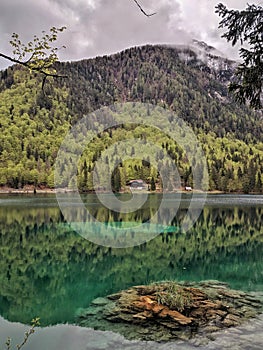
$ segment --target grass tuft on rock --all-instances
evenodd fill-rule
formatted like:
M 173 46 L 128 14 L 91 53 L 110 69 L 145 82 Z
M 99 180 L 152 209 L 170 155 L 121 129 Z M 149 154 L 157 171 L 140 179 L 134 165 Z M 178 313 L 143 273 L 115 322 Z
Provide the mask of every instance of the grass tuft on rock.
M 156 296 L 158 304 L 161 304 L 167 306 L 171 309 L 178 310 L 176 311 L 182 312 L 191 306 L 193 302 L 192 298 L 192 294 L 185 288 L 179 285 L 175 282 L 171 281 L 166 283 L 165 286 L 156 292 Z

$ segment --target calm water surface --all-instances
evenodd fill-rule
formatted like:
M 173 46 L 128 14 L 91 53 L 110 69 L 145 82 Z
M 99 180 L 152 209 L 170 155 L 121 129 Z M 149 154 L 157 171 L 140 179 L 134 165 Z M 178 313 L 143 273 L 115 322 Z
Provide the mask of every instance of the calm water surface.
M 190 195 L 185 195 L 180 199 L 174 194 L 167 198 L 166 212 L 174 210 L 174 219 L 169 224 L 171 229 L 142 245 L 130 248 L 117 249 L 95 245 L 76 234 L 64 220 L 54 195 L 31 196 L 27 195 L 0 195 L 0 314 L 1 340 L 22 327 L 21 323 L 27 324 L 36 316 L 40 317 L 42 327 L 64 323 L 74 323 L 75 316 L 79 309 L 87 307 L 94 298 L 118 291 L 132 285 L 167 279 L 194 280 L 215 279 L 228 282 L 232 288 L 263 292 L 263 231 L 262 227 L 263 217 L 263 196 L 209 195 L 203 211 L 193 228 L 186 233 L 180 232 L 180 225 L 187 211 Z M 161 199 L 161 195 L 151 195 L 142 209 L 134 213 L 122 214 L 111 212 L 100 204 L 94 195 L 84 195 L 83 199 L 92 215 L 102 222 L 145 222 L 156 212 Z M 180 200 L 180 209 L 176 210 L 178 200 Z M 160 213 L 165 218 L 167 212 Z M 120 199 L 127 200 L 124 194 Z

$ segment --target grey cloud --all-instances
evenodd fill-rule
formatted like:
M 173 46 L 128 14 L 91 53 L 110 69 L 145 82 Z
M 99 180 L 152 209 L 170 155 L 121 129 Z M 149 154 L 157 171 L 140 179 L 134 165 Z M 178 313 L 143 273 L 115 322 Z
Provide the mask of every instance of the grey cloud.
M 77 48 L 78 53 L 84 56 L 93 56 L 112 53 L 126 48 L 131 46 L 142 45 L 148 43 L 154 44 L 159 43 L 181 43 L 189 40 L 189 35 L 182 30 L 179 30 L 175 23 L 180 23 L 180 6 L 174 1 L 160 1 L 157 3 L 152 0 L 144 1 L 143 4 L 146 11 L 150 12 L 157 11 L 156 15 L 150 19 L 143 16 L 132 0 L 118 1 L 120 0 L 104 0 L 99 3 L 94 11 L 84 14 L 79 14 L 79 22 L 69 31 L 74 31 L 75 36 L 72 35 L 71 47 Z M 88 43 L 86 47 L 82 45 L 81 40 Z
M 47 30 L 52 26 L 59 26 L 63 23 L 60 15 L 53 11 L 48 0 L 45 0 L 38 2 L 34 0 L 27 0 L 23 1 L 19 0 L 7 1 L 1 1 L 0 10 L 0 35 L 1 39 L 0 44 L 0 52 L 2 52 L 10 55 L 12 50 L 9 44 L 9 41 L 13 32 L 18 33 L 23 42 L 27 42 L 32 39 L 34 34 L 40 36 L 42 31 L 43 30 Z M 0 67 L 7 65 L 7 61 L 0 59 Z
M 34 34 L 40 35 L 42 29 L 46 30 L 53 26 L 67 25 L 67 30 L 61 36 L 57 44 L 58 46 L 65 45 L 67 49 L 60 51 L 60 60 L 74 60 L 112 53 L 136 45 L 163 43 L 169 44 L 186 43 L 193 38 L 206 41 L 227 53 L 232 54 L 238 50 L 231 51 L 231 46 L 220 38 L 220 33 L 217 28 L 219 19 L 214 12 L 214 8 L 218 0 L 199 0 L 198 2 L 189 0 L 139 0 L 146 12 L 158 12 L 155 16 L 148 18 L 143 15 L 132 0 L 44 0 L 40 1 L 32 0 L 2 0 L 0 7 L 0 33 L 1 37 L 0 52 L 10 53 L 8 42 L 12 32 L 21 33 L 21 37 L 26 41 L 31 39 Z M 246 4 L 246 0 L 225 0 L 227 6 L 243 8 Z M 0 67 L 7 65 L 6 61 L 0 59 Z

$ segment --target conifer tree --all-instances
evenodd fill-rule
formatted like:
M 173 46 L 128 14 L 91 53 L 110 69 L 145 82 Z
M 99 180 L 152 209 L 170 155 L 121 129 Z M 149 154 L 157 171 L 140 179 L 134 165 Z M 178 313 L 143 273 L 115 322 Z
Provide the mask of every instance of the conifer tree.
M 261 109 L 263 96 L 262 92 L 263 72 L 263 7 L 259 5 L 247 5 L 246 9 L 239 11 L 240 10 L 227 9 L 227 7 L 220 2 L 216 7 L 216 11 L 222 18 L 219 24 L 219 28 L 226 28 L 227 30 L 222 36 L 232 43 L 232 47 L 238 44 L 242 45 L 239 51 L 240 57 L 243 61 L 236 69 L 234 81 L 229 85 L 229 90 L 234 93 L 236 100 L 242 103 L 248 102 L 251 108 Z

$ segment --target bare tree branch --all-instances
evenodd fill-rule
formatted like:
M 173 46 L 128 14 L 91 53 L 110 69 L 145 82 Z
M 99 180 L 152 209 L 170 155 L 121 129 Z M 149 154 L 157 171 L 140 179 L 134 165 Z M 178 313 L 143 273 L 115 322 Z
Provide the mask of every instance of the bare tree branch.
M 146 17 L 150 17 L 156 14 L 156 12 L 149 14 L 146 13 L 137 0 L 133 0 L 137 6 L 138 6 L 140 10 Z

